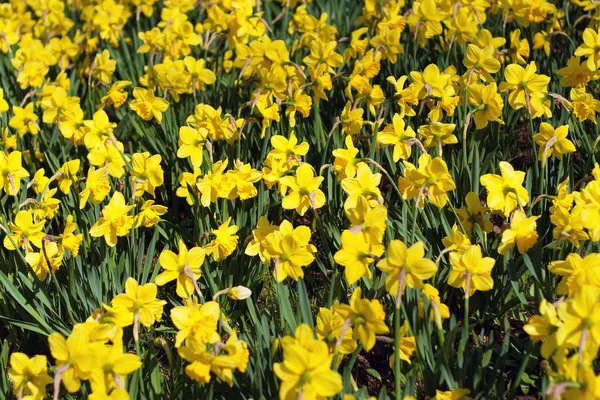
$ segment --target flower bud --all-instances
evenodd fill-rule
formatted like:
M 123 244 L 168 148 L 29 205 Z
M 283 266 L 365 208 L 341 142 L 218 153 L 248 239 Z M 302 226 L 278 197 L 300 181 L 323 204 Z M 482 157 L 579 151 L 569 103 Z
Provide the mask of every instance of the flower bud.
M 244 300 L 251 296 L 252 292 L 249 288 L 242 286 L 235 286 L 237 287 L 232 287 L 227 293 L 228 297 L 233 300 Z

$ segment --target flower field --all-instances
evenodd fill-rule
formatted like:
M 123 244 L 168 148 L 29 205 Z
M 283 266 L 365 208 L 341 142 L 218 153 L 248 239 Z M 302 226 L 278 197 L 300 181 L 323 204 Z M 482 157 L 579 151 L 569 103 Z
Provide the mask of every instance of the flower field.
M 0 8 L 0 398 L 31 399 L 437 399 L 600 399 L 600 133 L 595 116 L 600 108 L 600 3 L 596 0 L 8 0 Z

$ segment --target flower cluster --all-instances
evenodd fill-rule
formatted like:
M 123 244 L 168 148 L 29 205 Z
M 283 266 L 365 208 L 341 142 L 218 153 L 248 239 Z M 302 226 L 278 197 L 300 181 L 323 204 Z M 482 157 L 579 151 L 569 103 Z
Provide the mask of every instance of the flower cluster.
M 594 0 L 414 0 L 279 0 L 267 2 L 256 0 L 9 0 L 0 5 L 0 312 L 2 318 L 0 364 L 0 393 L 13 392 L 17 399 L 80 397 L 92 400 L 165 397 L 319 399 L 328 398 L 363 399 L 393 391 L 396 398 L 464 399 L 500 397 L 599 398 L 600 304 L 600 131 L 596 123 L 600 107 L 600 5 Z

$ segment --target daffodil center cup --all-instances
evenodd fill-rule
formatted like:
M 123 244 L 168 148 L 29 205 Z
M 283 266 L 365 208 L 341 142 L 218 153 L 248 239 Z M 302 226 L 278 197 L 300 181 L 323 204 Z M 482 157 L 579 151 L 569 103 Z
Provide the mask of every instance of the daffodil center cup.
M 507 186 L 503 186 L 502 191 L 504 195 L 507 195 L 511 193 L 515 194 L 515 191 L 513 187 Z
M 305 372 L 305 373 L 302 374 L 300 380 L 298 384 L 299 389 L 302 388 L 303 385 L 310 382 L 311 380 L 310 374 L 309 374 Z

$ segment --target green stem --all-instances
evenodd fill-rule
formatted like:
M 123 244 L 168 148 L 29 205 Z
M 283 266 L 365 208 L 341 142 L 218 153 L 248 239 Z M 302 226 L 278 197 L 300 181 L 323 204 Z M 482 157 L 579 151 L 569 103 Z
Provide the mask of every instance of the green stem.
M 540 173 L 538 177 L 538 195 L 540 196 L 543 194 L 544 190 L 545 176 L 546 168 L 546 164 L 548 160 L 546 160 L 546 163 L 542 163 L 542 165 Z M 545 209 L 546 201 L 543 197 L 539 202 L 540 204 L 540 210 L 542 211 Z
M 448 365 L 448 360 L 446 356 L 445 339 L 443 327 L 438 304 L 435 302 L 431 302 L 430 307 L 434 308 L 433 309 L 436 329 L 439 342 L 439 351 L 441 358 L 442 362 L 446 365 Z M 453 380 L 445 379 L 449 389 L 454 389 L 455 385 Z
M 467 274 L 466 280 L 465 291 L 465 302 L 464 319 L 463 323 L 461 339 L 459 343 L 458 354 L 458 367 L 461 368 L 461 383 L 464 383 L 464 373 L 465 369 L 463 368 L 465 359 L 465 351 L 468 339 L 469 333 L 469 297 L 470 283 L 471 277 Z
M 138 380 L 139 386 L 139 393 L 143 393 L 145 391 L 145 387 L 144 382 L 142 375 L 142 368 L 140 368 L 135 371 L 135 373 L 138 377 L 137 382 Z M 140 350 L 140 347 L 139 340 L 135 340 L 135 346 L 136 354 L 142 362 L 143 362 Z M 139 331 L 139 321 L 135 321 L 134 323 L 138 324 L 138 328 L 137 328 Z
M 284 316 L 284 310 L 282 297 L 282 292 L 281 288 L 282 284 L 281 282 L 276 282 L 276 293 L 278 302 L 280 322 L 281 326 L 281 329 L 285 331 L 286 323 Z
M 325 232 L 326 232 L 325 227 L 321 218 L 317 210 L 313 209 L 314 220 L 318 229 L 323 244 L 325 248 L 325 252 L 327 256 L 328 261 L 332 268 L 332 277 L 330 290 L 328 296 L 328 306 L 332 305 L 338 275 L 339 273 L 337 265 L 333 257 L 333 253 L 330 248 Z M 327 276 L 324 277 L 327 278 Z
M 401 368 L 400 351 L 401 344 L 400 331 L 401 308 L 396 306 L 395 311 L 394 326 L 395 332 L 395 336 L 394 340 L 395 344 L 395 361 L 394 365 L 395 381 L 395 399 L 402 399 L 401 392 L 401 385 L 400 372 Z
M 410 243 L 413 244 L 415 243 L 416 232 L 417 228 L 417 217 L 420 211 L 419 205 L 417 204 L 414 210 L 414 214 L 412 216 L 412 224 L 411 239 Z
M 376 158 L 375 157 L 377 145 L 377 138 L 380 126 L 380 121 L 383 114 L 384 109 L 380 107 L 380 110 L 374 125 L 373 133 L 371 141 L 371 144 L 369 156 L 372 159 Z
M 469 317 L 469 297 L 468 292 L 465 296 L 465 308 L 464 319 L 463 330 L 462 335 L 464 340 L 468 340 Z
M 472 191 L 479 195 L 480 164 L 479 143 L 476 142 L 474 148 L 474 158 L 473 163 L 474 169 L 472 177 Z
M 214 280 L 207 266 L 206 262 L 202 264 L 201 268 L 202 272 L 202 276 L 204 276 L 206 281 L 207 282 L 211 292 L 211 299 L 218 290 L 218 288 L 214 281 Z
M 363 161 L 364 161 L 376 166 L 386 177 L 399 197 L 400 201 L 404 201 L 404 198 L 396 183 L 396 182 L 390 175 L 385 168 L 384 168 L 378 163 L 374 160 L 370 158 L 363 158 L 358 160 Z M 409 213 L 411 213 L 410 207 L 409 209 Z
M 208 396 L 207 398 L 210 400 L 213 400 L 214 396 L 214 380 L 210 383 Z
M 445 62 L 444 66 L 447 68 L 449 65 L 449 61 L 452 50 L 452 49 L 454 42 L 454 36 L 453 36 L 447 53 Z
M 418 61 L 417 60 L 417 56 L 418 40 L 417 42 L 418 32 L 415 36 L 413 41 L 412 41 L 414 45 L 413 50 L 413 55 L 414 65 L 419 65 Z M 415 28 L 418 30 L 419 28 L 420 27 Z
M 534 139 L 533 138 L 534 134 L 533 119 L 530 110 L 528 110 L 529 121 L 530 125 L 530 132 L 533 151 L 533 157 L 535 158 L 534 165 L 534 179 L 539 179 L 540 175 L 539 168 L 537 160 L 537 147 Z M 539 192 L 538 195 L 543 193 Z M 541 207 L 541 203 L 540 201 L 540 205 Z
M 333 267 L 333 274 L 332 276 L 330 289 L 328 294 L 327 307 L 328 307 L 332 306 L 335 289 L 339 275 L 339 272 L 336 264 L 334 264 Z
M 467 159 L 467 134 L 468 126 L 466 126 L 467 122 L 468 110 L 468 93 L 469 93 L 467 88 L 465 88 L 464 100 L 463 109 L 463 125 L 462 156 L 463 168 L 467 169 L 468 164 Z
M 200 243 L 200 229 L 199 225 L 200 217 L 200 199 L 197 199 L 192 207 L 193 225 L 193 239 L 192 243 L 195 245 L 199 245 Z

